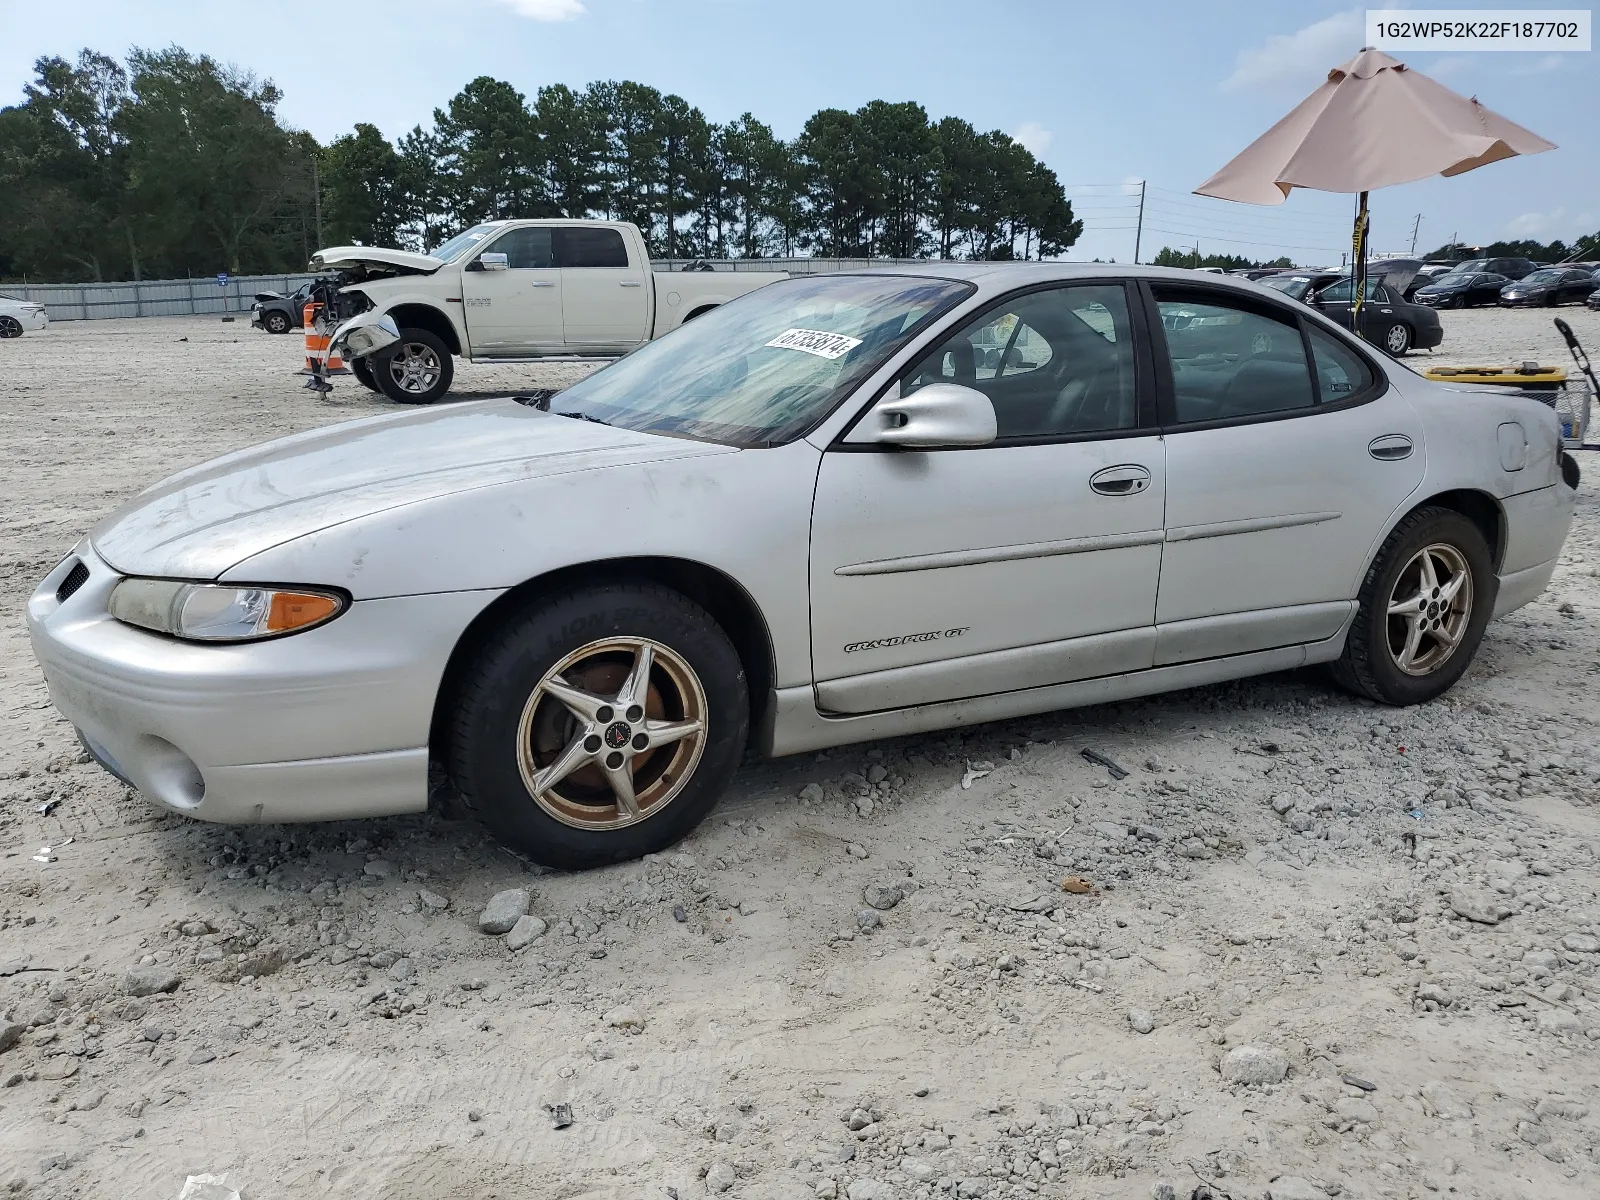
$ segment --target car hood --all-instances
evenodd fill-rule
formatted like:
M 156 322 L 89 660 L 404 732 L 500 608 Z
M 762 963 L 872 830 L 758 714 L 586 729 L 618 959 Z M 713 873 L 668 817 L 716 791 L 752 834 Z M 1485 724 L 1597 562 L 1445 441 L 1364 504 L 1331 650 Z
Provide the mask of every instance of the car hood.
M 396 268 L 413 272 L 431 273 L 445 265 L 444 261 L 428 255 L 387 248 L 356 246 L 340 246 L 321 249 L 311 256 L 310 265 L 311 270 L 332 270 L 363 265 Z
M 356 421 L 296 435 L 224 457 L 177 474 L 141 494 L 101 523 L 90 536 L 98 554 L 123 574 L 194 579 L 214 579 L 239 562 L 289 540 L 385 510 L 470 490 L 577 472 L 737 451 L 734 447 L 629 431 L 545 413 L 508 400 L 491 400 Z

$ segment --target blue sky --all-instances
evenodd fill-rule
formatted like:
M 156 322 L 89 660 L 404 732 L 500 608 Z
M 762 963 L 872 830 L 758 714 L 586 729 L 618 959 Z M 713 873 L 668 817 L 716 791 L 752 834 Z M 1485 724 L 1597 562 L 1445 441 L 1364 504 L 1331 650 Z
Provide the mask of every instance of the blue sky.
M 326 140 L 365 120 L 394 137 L 422 121 L 474 75 L 493 74 L 530 95 L 542 84 L 628 77 L 682 95 L 718 122 L 750 110 L 788 138 L 821 106 L 855 107 L 871 99 L 917 100 L 935 117 L 952 114 L 1018 136 L 1058 173 L 1086 220 L 1086 234 L 1069 258 L 1133 257 L 1131 180 L 1149 180 L 1144 257 L 1166 243 L 1258 256 L 1283 248 L 1302 262 L 1335 262 L 1347 241 L 1351 198 L 1297 191 L 1282 208 L 1266 209 L 1194 198 L 1188 192 L 1302 98 L 1362 43 L 1362 9 L 1316 3 L 1132 0 L 1094 5 L 1015 0 L 808 0 L 803 6 L 744 0 L 491 0 L 275 1 L 252 5 L 171 0 L 0 0 L 0 103 L 15 103 L 38 55 L 72 56 L 85 44 L 120 56 L 131 46 L 181 45 L 269 76 L 285 91 L 282 117 Z M 1374 247 L 1408 249 L 1414 216 L 1423 215 L 1418 249 L 1430 249 L 1454 234 L 1474 243 L 1515 236 L 1568 238 L 1600 226 L 1600 58 L 1592 53 L 1420 54 L 1410 63 L 1558 144 L 1556 152 L 1494 165 L 1452 180 L 1432 179 L 1374 194 Z

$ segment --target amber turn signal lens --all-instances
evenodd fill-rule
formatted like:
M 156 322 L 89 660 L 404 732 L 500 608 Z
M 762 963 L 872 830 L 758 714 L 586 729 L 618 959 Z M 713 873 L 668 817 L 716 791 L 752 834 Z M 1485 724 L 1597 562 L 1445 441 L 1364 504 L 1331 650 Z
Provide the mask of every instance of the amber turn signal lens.
M 327 595 L 273 591 L 264 630 L 273 633 L 288 632 L 321 622 L 337 614 L 341 606 L 337 600 Z

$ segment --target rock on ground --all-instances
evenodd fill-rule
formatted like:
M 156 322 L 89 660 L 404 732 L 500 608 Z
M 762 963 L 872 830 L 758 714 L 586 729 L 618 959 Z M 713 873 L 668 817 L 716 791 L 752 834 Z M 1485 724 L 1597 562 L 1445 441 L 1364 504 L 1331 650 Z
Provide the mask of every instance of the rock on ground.
M 1244 1045 L 1228 1050 L 1222 1061 L 1222 1077 L 1229 1082 L 1243 1084 L 1273 1084 L 1282 1082 L 1287 1076 L 1289 1069 L 1288 1058 L 1284 1052 L 1276 1048 Z
M 530 903 L 530 895 L 526 889 L 514 888 L 500 891 L 492 897 L 480 914 L 478 924 L 481 932 L 495 935 L 508 933 L 520 918 L 526 913 Z

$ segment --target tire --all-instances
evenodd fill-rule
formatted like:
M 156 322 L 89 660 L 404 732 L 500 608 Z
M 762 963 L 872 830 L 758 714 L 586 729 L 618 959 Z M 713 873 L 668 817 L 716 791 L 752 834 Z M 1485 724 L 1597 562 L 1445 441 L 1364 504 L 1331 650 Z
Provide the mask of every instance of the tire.
M 271 310 L 262 315 L 262 324 L 267 333 L 278 335 L 287 334 L 292 327 L 292 321 L 288 314 L 278 310 Z
M 677 843 L 705 818 L 725 789 L 742 757 L 748 732 L 749 709 L 745 671 L 727 635 L 704 610 L 677 592 L 651 584 L 615 583 L 585 587 L 547 597 L 508 618 L 478 647 L 449 698 L 447 768 L 461 798 L 502 842 L 544 865 L 560 869 L 585 869 L 636 858 Z M 652 652 L 643 710 L 629 703 L 643 647 Z M 634 800 L 630 811 L 617 782 Z
M 1457 296 L 1450 302 L 1449 307 L 1455 309 L 1462 309 L 1467 306 L 1467 302 L 1464 296 Z
M 364 387 L 372 391 L 382 393 L 373 374 L 369 357 L 350 359 L 350 368 L 353 376 Z
M 1471 663 L 1493 610 L 1498 585 L 1487 544 L 1479 528 L 1460 513 L 1439 507 L 1423 507 L 1405 517 L 1387 539 L 1368 570 L 1358 597 L 1358 608 L 1342 657 L 1331 667 L 1335 679 L 1349 690 L 1385 704 L 1405 706 L 1431 701 L 1454 685 Z M 1416 600 L 1418 619 L 1389 613 L 1392 606 Z M 1424 597 L 1422 561 L 1425 553 L 1437 585 Z M 1415 624 L 1432 627 L 1412 641 L 1410 635 Z M 1448 603 L 1440 607 L 1440 592 L 1448 592 Z M 1450 588 L 1458 575 L 1463 581 Z
M 449 350 L 441 339 L 427 330 L 408 328 L 401 331 L 399 345 L 380 356 L 373 356 L 372 373 L 382 393 L 395 403 L 416 404 L 431 404 L 447 393 L 453 380 L 453 363 Z
M 1402 356 L 1411 348 L 1413 341 L 1412 333 L 1409 326 L 1403 323 L 1397 323 L 1390 326 L 1384 336 L 1384 348 L 1391 356 L 1398 357 Z
M 24 331 L 20 322 L 15 318 L 8 315 L 0 315 L 0 338 L 16 338 L 22 336 Z

